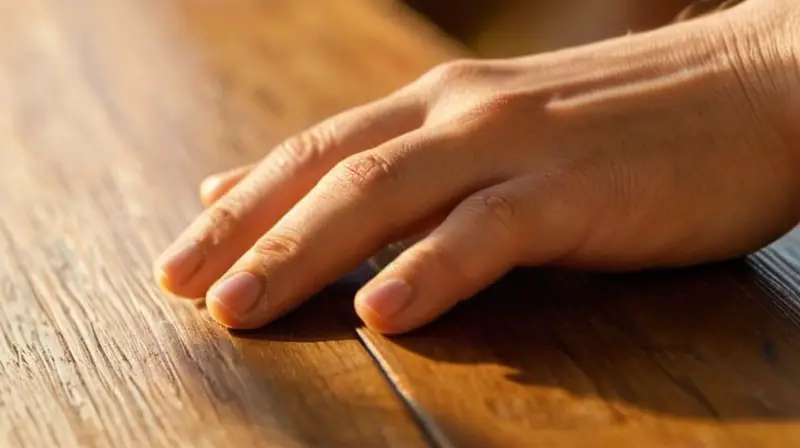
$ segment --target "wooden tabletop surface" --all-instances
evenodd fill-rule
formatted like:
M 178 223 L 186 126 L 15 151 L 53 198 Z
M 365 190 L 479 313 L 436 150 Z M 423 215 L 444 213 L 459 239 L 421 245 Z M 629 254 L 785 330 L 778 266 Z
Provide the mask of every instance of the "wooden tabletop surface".
M 463 50 L 391 0 L 0 0 L 0 413 L 0 446 L 180 447 L 261 446 L 425 447 L 634 446 L 800 446 L 800 257 L 791 237 L 749 259 L 682 271 L 610 276 L 543 270 L 517 271 L 436 323 L 406 336 L 387 339 L 362 328 L 351 309 L 357 278 L 341 282 L 284 319 L 260 331 L 232 335 L 209 320 L 202 310 L 159 293 L 151 276 L 150 261 L 201 209 L 195 189 L 202 176 L 257 159 L 282 139 L 332 113 L 390 92 L 442 61 L 464 55 Z

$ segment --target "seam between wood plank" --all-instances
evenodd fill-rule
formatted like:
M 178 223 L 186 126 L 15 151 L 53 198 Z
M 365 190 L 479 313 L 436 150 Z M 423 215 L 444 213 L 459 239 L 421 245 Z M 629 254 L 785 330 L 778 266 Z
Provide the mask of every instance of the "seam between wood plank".
M 391 365 L 385 358 L 385 354 L 380 351 L 378 347 L 373 344 L 365 328 L 354 325 L 355 335 L 393 391 L 403 404 L 430 444 L 437 448 L 450 448 L 455 446 L 447 437 L 436 421 L 402 384 L 400 379 L 391 370 Z M 406 248 L 405 243 L 399 242 L 388 246 L 366 261 L 368 275 L 374 275 L 378 273 L 402 253 Z
M 401 401 L 408 411 L 411 417 L 418 426 L 420 430 L 432 447 L 439 448 L 453 448 L 454 444 L 448 439 L 433 417 L 429 415 L 422 405 L 414 399 L 409 392 L 400 383 L 399 378 L 391 372 L 389 365 L 380 351 L 370 340 L 368 336 L 364 335 L 365 328 L 354 328 L 356 336 L 392 390 Z

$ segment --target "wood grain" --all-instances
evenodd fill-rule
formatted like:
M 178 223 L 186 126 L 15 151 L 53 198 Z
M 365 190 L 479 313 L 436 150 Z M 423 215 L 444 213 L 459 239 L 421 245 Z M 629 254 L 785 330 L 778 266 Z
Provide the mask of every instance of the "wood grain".
M 489 446 L 715 447 L 742 446 L 784 447 L 800 445 L 800 318 L 798 236 L 792 235 L 748 260 L 682 271 L 609 276 L 550 271 L 518 271 L 436 323 L 409 335 L 387 339 L 362 328 L 360 334 L 440 446 L 484 447 Z
M 444 39 L 438 44 L 431 29 L 387 2 L 246 0 L 206 1 L 123 0 L 0 1 L 0 263 L 0 446 L 200 446 L 426 446 L 426 440 L 345 321 L 322 299 L 262 333 L 230 336 L 185 303 L 173 302 L 156 291 L 150 270 L 151 259 L 201 210 L 195 186 L 204 175 L 256 159 L 280 139 L 326 115 L 390 91 L 453 53 Z
M 340 283 L 286 318 L 258 332 L 228 334 L 188 304 L 170 300 L 154 289 L 149 262 L 200 210 L 194 187 L 204 175 L 257 159 L 282 138 L 332 113 L 389 92 L 435 64 L 464 52 L 391 0 L 114 0 L 0 0 L 0 283 L 0 446 L 401 446 L 680 446 L 794 446 L 800 443 L 800 284 L 797 236 L 792 236 L 747 260 L 682 271 L 607 276 L 540 270 L 518 271 L 436 323 L 407 336 L 387 339 L 360 328 L 351 320 L 353 284 Z

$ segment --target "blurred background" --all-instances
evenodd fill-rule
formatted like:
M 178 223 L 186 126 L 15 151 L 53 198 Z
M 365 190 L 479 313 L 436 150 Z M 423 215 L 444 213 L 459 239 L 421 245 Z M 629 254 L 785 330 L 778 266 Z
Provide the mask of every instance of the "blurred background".
M 401 0 L 434 22 L 444 31 L 457 39 L 482 56 L 489 57 L 501 57 L 514 56 L 556 49 L 648 29 L 668 23 L 685 7 L 697 0 L 664 0 L 656 2 L 648 0 L 419 0 Z

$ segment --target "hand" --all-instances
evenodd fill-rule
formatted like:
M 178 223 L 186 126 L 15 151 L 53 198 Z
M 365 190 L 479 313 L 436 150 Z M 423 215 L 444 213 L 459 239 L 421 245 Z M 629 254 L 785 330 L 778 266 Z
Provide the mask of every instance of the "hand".
M 790 229 L 800 219 L 800 151 L 796 125 L 800 69 L 796 62 L 798 6 L 791 0 L 750 0 L 730 11 L 653 31 L 578 48 L 518 59 L 487 61 L 458 61 L 442 65 L 390 96 L 335 116 L 274 148 L 259 164 L 209 179 L 203 186 L 208 207 L 156 264 L 164 288 L 183 297 L 206 296 L 210 315 L 229 328 L 255 328 L 270 322 L 361 263 L 388 243 L 412 236 L 419 240 L 357 293 L 356 309 L 367 325 L 385 333 L 399 333 L 423 325 L 517 266 L 544 264 L 616 270 L 687 265 L 738 256 L 761 247 Z

